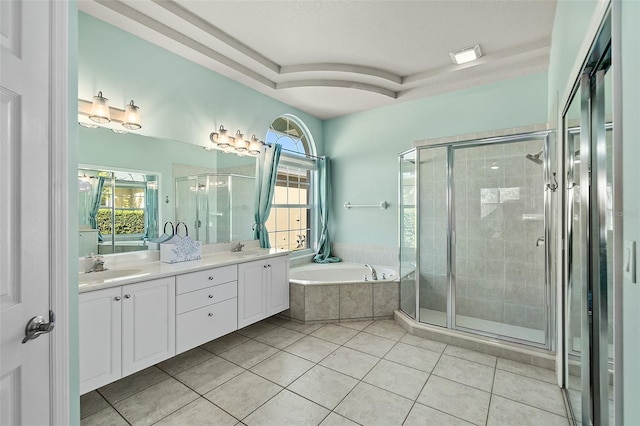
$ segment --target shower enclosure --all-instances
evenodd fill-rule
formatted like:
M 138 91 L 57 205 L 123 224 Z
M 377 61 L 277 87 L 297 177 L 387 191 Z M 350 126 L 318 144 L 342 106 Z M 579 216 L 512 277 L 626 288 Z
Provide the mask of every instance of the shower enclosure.
M 254 221 L 255 179 L 251 176 L 231 174 L 204 174 L 200 175 L 175 178 L 176 202 L 175 222 L 184 222 L 188 227 L 190 236 L 205 244 L 241 240 L 253 239 L 252 225 Z
M 551 305 L 553 293 L 550 288 L 549 257 L 548 253 L 550 193 L 557 188 L 548 167 L 550 132 L 539 132 L 418 147 L 399 155 L 400 194 L 401 309 L 419 322 L 476 333 L 545 348 L 550 348 Z

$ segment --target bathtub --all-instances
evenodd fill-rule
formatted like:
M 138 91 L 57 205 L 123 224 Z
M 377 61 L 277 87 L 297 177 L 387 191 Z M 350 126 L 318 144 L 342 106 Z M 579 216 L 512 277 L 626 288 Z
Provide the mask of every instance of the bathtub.
M 341 262 L 330 264 L 312 264 L 291 268 L 289 273 L 290 289 L 290 307 L 289 314 L 292 319 L 306 323 L 383 319 L 393 318 L 393 312 L 399 308 L 399 285 L 397 271 L 393 268 L 374 265 L 379 280 L 373 280 L 369 268 L 360 263 Z

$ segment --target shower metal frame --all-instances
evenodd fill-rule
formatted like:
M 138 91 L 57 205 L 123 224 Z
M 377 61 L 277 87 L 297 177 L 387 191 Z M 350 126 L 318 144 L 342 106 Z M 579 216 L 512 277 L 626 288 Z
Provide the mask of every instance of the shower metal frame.
M 556 315 L 552 309 L 555 294 L 552 288 L 551 260 L 550 256 L 551 238 L 550 228 L 551 210 L 551 190 L 546 186 L 550 183 L 551 171 L 549 158 L 551 141 L 554 136 L 554 132 L 550 130 L 545 130 L 509 135 L 433 144 L 426 146 L 419 146 L 400 153 L 400 157 L 415 151 L 415 201 L 416 217 L 415 230 L 416 238 L 415 251 L 416 255 L 415 276 L 415 321 L 421 323 L 420 318 L 420 251 L 419 236 L 421 235 L 419 194 L 420 178 L 421 151 L 437 148 L 446 148 L 447 184 L 446 198 L 447 224 L 446 230 L 447 238 L 447 302 L 446 323 L 444 328 L 464 331 L 492 338 L 496 338 L 535 347 L 552 350 L 554 346 L 554 327 Z M 455 250 L 456 233 L 454 228 L 455 212 L 455 205 L 454 201 L 455 191 L 453 155 L 455 149 L 468 148 L 489 145 L 531 141 L 536 139 L 543 140 L 543 162 L 544 208 L 545 266 L 544 303 L 546 323 L 545 328 L 545 340 L 544 344 L 470 328 L 456 326 L 456 303 L 455 299 L 456 289 Z

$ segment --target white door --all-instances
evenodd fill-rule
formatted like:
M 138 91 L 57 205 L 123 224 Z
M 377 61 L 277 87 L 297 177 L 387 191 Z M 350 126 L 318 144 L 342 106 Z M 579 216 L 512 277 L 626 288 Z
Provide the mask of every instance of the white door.
M 59 53 L 50 53 L 51 34 L 60 34 L 50 27 L 52 12 L 60 9 L 47 1 L 1 0 L 0 5 L 0 274 L 0 320 L 1 324 L 0 385 L 0 425 L 46 425 L 66 416 L 59 413 L 59 397 L 67 403 L 66 397 L 51 391 L 54 386 L 63 394 L 67 394 L 66 380 L 59 384 L 58 369 L 51 369 L 51 360 L 58 356 L 59 345 L 67 344 L 52 338 L 52 333 L 44 334 L 23 344 L 27 322 L 34 316 L 43 316 L 45 322 L 49 322 L 49 310 L 58 300 L 57 286 L 60 280 L 53 275 L 59 272 L 61 263 L 66 276 L 67 254 L 50 250 L 52 236 L 66 231 L 66 220 L 60 219 L 60 211 L 66 213 L 66 208 L 55 204 L 65 204 L 66 189 L 52 197 L 53 188 L 66 187 L 66 182 L 54 182 L 51 176 L 66 178 L 66 174 L 57 174 L 59 164 L 51 166 L 50 156 L 58 153 L 59 146 L 52 146 L 56 136 L 66 132 L 66 123 L 52 122 L 58 116 L 49 106 L 60 101 L 51 95 L 50 81 L 66 87 L 66 83 L 55 82 L 58 54 L 66 57 L 66 33 Z M 66 150 L 66 136 L 60 144 Z
M 267 298 L 268 296 L 267 317 L 281 312 L 289 308 L 289 283 L 288 274 L 289 268 L 288 255 L 267 260 Z

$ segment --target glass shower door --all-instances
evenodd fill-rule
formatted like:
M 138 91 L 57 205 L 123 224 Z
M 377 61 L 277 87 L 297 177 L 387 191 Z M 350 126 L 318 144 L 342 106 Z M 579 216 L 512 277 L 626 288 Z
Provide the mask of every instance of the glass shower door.
M 399 232 L 400 254 L 400 309 L 415 319 L 416 317 L 416 261 L 417 257 L 416 250 L 417 231 L 416 196 L 416 149 L 399 156 L 399 168 L 400 172 L 399 181 L 400 206 L 399 219 L 400 228 Z
M 543 346 L 547 345 L 548 311 L 548 290 L 545 265 L 545 247 L 544 152 L 547 139 L 543 137 L 504 143 L 487 143 L 479 145 L 453 147 L 453 205 L 455 309 L 455 328 L 468 330 Z

